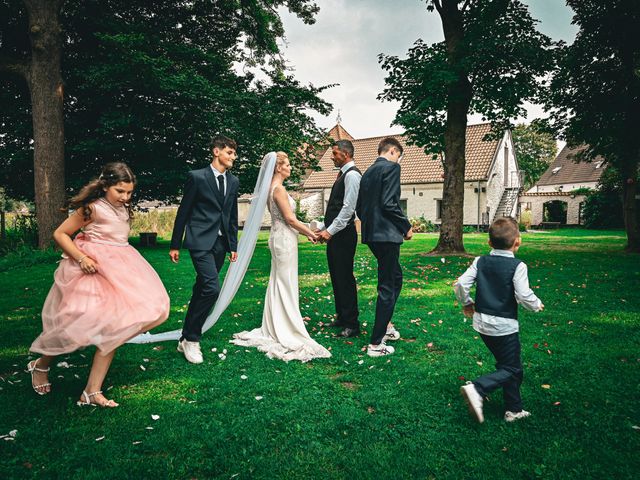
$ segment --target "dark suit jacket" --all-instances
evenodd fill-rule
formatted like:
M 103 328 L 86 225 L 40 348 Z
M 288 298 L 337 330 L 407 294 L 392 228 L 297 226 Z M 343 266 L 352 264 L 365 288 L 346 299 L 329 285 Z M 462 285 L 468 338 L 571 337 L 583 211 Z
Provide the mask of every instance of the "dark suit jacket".
M 356 211 L 361 221 L 361 229 L 362 243 L 388 242 L 393 243 L 402 243 L 404 235 L 409 231 L 411 225 L 400 207 L 400 165 L 382 157 L 378 157 L 372 166 L 368 168 L 362 177 Z
M 171 249 L 178 249 L 182 247 L 192 250 L 211 250 L 217 239 L 219 230 L 228 240 L 228 251 L 237 251 L 238 213 L 237 201 L 239 184 L 238 178 L 226 171 L 226 193 L 224 197 L 220 193 L 216 179 L 211 166 L 189 172 L 180 205 L 178 209 L 171 240 Z

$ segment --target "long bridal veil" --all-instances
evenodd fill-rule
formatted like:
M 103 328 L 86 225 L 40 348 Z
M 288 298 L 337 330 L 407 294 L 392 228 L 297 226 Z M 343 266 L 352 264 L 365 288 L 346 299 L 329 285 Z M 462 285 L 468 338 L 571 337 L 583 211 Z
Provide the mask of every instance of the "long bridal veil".
M 247 270 L 253 254 L 264 214 L 276 162 L 276 152 L 271 152 L 263 157 L 262 163 L 251 201 L 249 212 L 238 245 L 238 258 L 236 262 L 230 264 L 217 301 L 213 309 L 207 318 L 203 326 L 203 332 L 209 330 L 216 322 L 232 301 L 240 286 Z M 155 334 L 145 333 L 132 339 L 127 343 L 149 343 L 180 339 L 181 329 L 172 331 Z

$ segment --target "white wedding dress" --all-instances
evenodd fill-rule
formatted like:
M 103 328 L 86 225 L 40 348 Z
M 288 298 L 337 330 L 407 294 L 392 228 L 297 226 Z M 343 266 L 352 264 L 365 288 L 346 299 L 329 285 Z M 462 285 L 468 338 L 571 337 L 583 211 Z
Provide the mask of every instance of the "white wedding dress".
M 298 232 L 288 225 L 273 198 L 273 185 L 268 196 L 268 207 L 272 217 L 271 231 L 268 242 L 272 258 L 270 277 L 266 293 L 261 327 L 253 330 L 236 333 L 230 342 L 238 345 L 256 347 L 270 358 L 277 358 L 285 361 L 296 360 L 306 362 L 315 358 L 327 358 L 332 355 L 328 350 L 311 338 L 306 329 L 299 307 L 298 266 Z M 288 195 L 290 207 L 295 208 L 295 201 Z

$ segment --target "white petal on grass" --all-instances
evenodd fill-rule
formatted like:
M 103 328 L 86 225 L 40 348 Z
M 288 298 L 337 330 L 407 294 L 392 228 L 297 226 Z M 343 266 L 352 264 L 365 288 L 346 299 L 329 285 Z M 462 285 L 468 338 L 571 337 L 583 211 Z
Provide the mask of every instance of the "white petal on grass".
M 255 396 L 255 398 L 258 402 L 259 401 L 263 399 L 263 396 Z
M 153 414 L 152 413 L 151 417 L 154 421 L 159 419 L 160 417 L 159 415 Z

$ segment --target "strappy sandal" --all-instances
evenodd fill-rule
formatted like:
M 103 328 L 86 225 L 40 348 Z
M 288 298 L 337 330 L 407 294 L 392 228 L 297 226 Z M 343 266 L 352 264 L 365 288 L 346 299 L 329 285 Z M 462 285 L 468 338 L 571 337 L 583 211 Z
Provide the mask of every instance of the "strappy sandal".
M 96 403 L 91 400 L 91 398 L 104 392 L 100 391 L 95 392 L 91 393 L 87 393 L 86 391 L 82 391 L 83 400 L 76 401 L 78 406 L 99 406 L 105 408 L 111 408 L 118 407 L 118 404 L 114 401 L 110 399 L 103 403 Z
M 33 360 L 27 364 L 27 371 L 31 374 L 32 386 L 33 390 L 39 395 L 45 395 L 50 392 L 41 389 L 51 386 L 51 383 L 46 383 L 38 385 L 34 384 L 34 372 L 47 373 L 50 371 L 50 368 L 42 369 L 37 367 L 37 360 Z

